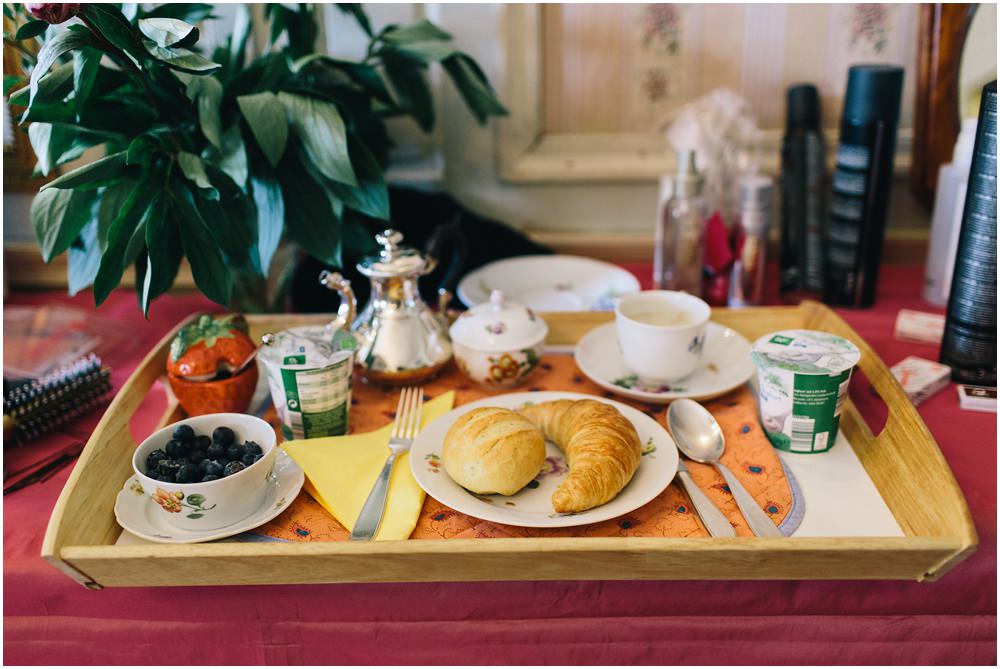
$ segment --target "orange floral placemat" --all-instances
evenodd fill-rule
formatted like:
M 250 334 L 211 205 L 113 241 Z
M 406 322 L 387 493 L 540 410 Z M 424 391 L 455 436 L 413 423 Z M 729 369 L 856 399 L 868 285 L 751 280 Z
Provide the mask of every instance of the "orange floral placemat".
M 708 536 L 684 491 L 674 483 L 649 503 L 624 516 L 594 524 L 565 528 L 522 528 L 481 520 L 453 510 L 427 495 L 420 518 L 409 539 L 434 539 L 488 537 L 587 536 L 596 537 L 619 536 L 698 537 Z M 745 386 L 726 395 L 704 403 L 723 428 L 727 445 L 723 460 L 777 524 L 782 525 L 798 502 L 776 453 L 759 426 L 755 399 Z M 240 539 L 248 540 L 334 541 L 348 539 L 349 532 L 304 491 L 284 513 Z M 519 391 L 562 390 L 612 398 L 635 407 L 664 425 L 666 407 L 638 402 L 615 396 L 589 381 L 580 373 L 571 355 L 549 354 L 543 356 L 538 370 Z M 386 391 L 356 382 L 352 392 L 350 421 L 352 433 L 378 429 L 393 420 L 398 391 Z M 723 478 L 714 467 L 688 462 L 692 477 L 729 519 L 739 536 L 752 536 Z M 496 394 L 471 383 L 451 364 L 441 377 L 425 385 L 425 396 L 432 398 L 453 388 L 456 392 L 455 407 Z M 276 423 L 272 409 L 269 418 Z

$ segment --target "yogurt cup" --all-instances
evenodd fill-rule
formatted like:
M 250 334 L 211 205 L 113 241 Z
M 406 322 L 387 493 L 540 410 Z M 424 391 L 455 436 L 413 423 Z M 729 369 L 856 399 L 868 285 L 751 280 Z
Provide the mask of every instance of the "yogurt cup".
M 780 450 L 798 453 L 816 453 L 828 451 L 834 445 L 852 371 L 860 358 L 860 351 L 851 341 L 829 333 L 807 330 L 785 330 L 763 336 L 752 345 L 751 357 L 758 370 L 759 386 L 759 404 L 762 426 L 772 444 Z
M 333 330 L 324 326 L 304 326 L 275 333 L 273 343 L 261 347 L 259 356 L 265 367 L 273 403 L 282 423 L 282 431 L 285 439 L 299 439 L 342 435 L 348 432 L 353 363 L 356 340 L 344 330 Z

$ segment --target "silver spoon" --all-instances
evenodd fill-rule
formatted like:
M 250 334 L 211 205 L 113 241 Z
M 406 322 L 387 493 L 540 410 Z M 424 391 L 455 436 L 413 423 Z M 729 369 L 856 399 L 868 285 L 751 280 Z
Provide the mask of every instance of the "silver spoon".
M 244 360 L 242 363 L 229 374 L 230 378 L 239 375 L 256 357 L 263 345 L 270 345 L 273 341 L 273 335 L 269 334 L 265 334 L 262 338 L 262 344 L 257 346 Z M 208 382 L 216 379 L 218 372 L 210 374 L 190 375 L 181 377 L 188 381 L 197 382 Z
M 773 522 L 760 507 L 749 493 L 727 467 L 720 462 L 725 449 L 724 436 L 720 427 L 712 415 L 700 403 L 687 399 L 677 399 L 670 404 L 667 414 L 667 419 L 670 431 L 680 451 L 694 461 L 715 465 L 723 476 L 750 528 L 756 536 L 769 537 L 779 537 L 783 536 Z

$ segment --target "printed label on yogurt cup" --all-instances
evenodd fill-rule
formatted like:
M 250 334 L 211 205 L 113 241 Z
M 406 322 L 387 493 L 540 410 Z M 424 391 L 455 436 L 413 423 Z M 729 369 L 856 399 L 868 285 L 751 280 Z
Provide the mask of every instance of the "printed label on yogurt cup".
M 355 340 L 350 334 L 341 330 L 330 330 L 323 326 L 306 326 L 276 333 L 273 345 L 261 348 L 260 357 L 264 363 L 275 408 L 282 422 L 282 433 L 287 440 L 342 435 L 348 431 Z
M 775 448 L 792 452 L 813 453 L 829 450 L 835 442 L 852 370 L 861 357 L 856 345 L 845 339 L 828 333 L 805 330 L 789 330 L 765 335 L 753 344 L 751 355 L 759 374 L 759 401 L 762 427 Z

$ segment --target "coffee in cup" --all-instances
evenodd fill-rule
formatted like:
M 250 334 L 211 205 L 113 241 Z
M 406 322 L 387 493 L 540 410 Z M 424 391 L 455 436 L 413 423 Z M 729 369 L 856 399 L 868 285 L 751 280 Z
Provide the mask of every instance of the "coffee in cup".
M 685 292 L 653 290 L 620 297 L 615 308 L 616 330 L 625 363 L 642 381 L 652 384 L 663 384 L 675 382 L 687 377 L 699 367 L 711 308 L 702 300 Z

